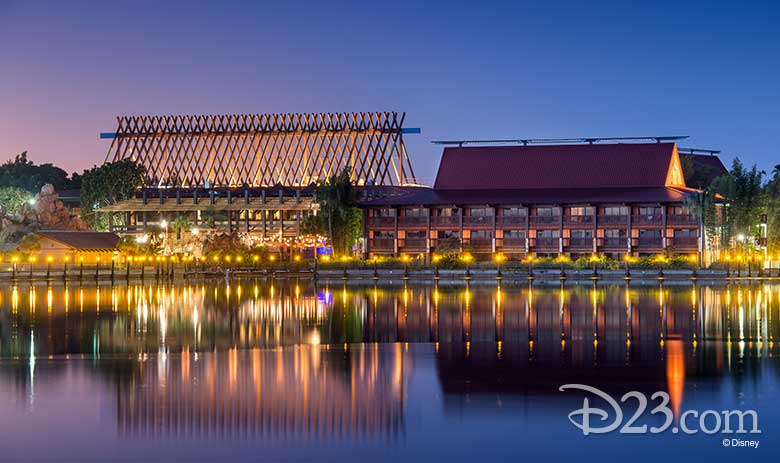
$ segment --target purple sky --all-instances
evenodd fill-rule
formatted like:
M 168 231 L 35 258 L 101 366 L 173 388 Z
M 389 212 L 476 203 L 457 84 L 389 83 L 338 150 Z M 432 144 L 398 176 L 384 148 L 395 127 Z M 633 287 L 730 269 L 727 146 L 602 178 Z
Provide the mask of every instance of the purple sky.
M 777 3 L 665 2 L 534 3 L 518 2 L 391 2 L 373 3 L 311 2 L 41 2 L 0 0 L 0 158 L 6 159 L 26 149 L 35 162 L 54 162 L 72 172 L 103 162 L 109 143 L 97 139 L 100 131 L 113 131 L 118 114 L 161 114 L 406 110 L 408 127 L 422 127 L 422 134 L 406 139 L 418 177 L 431 181 L 441 149 L 428 143 L 433 139 L 687 134 L 693 137 L 681 145 L 722 150 L 727 165 L 735 155 L 768 170 L 780 160 L 776 133 L 780 112 L 780 31 L 780 7 Z

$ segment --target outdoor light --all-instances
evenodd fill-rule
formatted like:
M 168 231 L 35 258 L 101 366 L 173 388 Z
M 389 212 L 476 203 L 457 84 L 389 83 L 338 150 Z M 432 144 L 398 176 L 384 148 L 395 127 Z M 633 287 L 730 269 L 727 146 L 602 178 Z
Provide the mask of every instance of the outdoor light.
M 296 262 L 301 260 L 301 256 L 299 255 L 295 255 L 294 259 Z
M 745 240 L 745 235 L 743 234 L 738 234 L 737 239 L 737 240 L 741 242 Z
M 194 235 L 198 235 L 199 233 L 199 229 L 196 227 L 191 229 L 191 234 Z
M 51 256 L 47 256 L 46 259 L 47 262 L 49 263 L 53 262 L 53 257 Z
M 275 259 L 275 257 L 276 256 L 272 255 L 269 257 L 270 261 L 274 261 Z
M 432 258 L 433 262 L 439 262 L 441 260 L 441 256 L 439 255 L 434 255 Z
M 164 229 L 166 229 L 168 227 L 168 223 L 167 220 L 163 219 L 160 223 L 160 227 Z
M 36 200 L 35 198 L 31 198 L 28 200 L 28 204 L 32 206 L 34 206 L 36 204 Z
M 135 238 L 136 242 L 140 244 L 148 242 L 149 235 L 145 234 Z
M 257 255 L 253 255 L 252 258 L 253 261 L 256 262 L 260 259 L 259 258 Z

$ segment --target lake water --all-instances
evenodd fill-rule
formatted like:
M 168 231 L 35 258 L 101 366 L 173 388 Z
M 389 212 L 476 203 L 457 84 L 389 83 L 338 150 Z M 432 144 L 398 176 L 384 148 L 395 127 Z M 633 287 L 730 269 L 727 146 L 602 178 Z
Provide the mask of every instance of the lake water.
M 542 284 L 391 286 L 316 285 L 310 281 L 244 281 L 188 284 L 118 286 L 6 285 L 0 291 L 0 461 L 431 461 L 501 461 L 629 458 L 633 461 L 756 458 L 780 455 L 780 346 L 780 284 L 761 282 L 725 285 L 659 284 Z M 673 426 L 658 434 L 584 434 L 568 418 L 589 397 L 591 405 L 610 410 L 609 404 L 589 393 L 558 388 L 569 383 L 591 385 L 619 399 L 627 391 L 668 393 Z M 755 410 L 761 434 L 675 433 L 685 411 Z M 652 400 L 634 425 L 663 423 L 663 414 L 649 413 L 659 400 Z M 635 412 L 638 400 L 630 398 L 622 405 L 624 425 Z M 758 448 L 731 446 L 731 439 L 759 440 Z M 610 421 L 590 415 L 590 423 L 601 427 Z M 700 426 L 695 416 L 687 421 L 689 429 Z M 713 415 L 703 428 L 715 426 Z

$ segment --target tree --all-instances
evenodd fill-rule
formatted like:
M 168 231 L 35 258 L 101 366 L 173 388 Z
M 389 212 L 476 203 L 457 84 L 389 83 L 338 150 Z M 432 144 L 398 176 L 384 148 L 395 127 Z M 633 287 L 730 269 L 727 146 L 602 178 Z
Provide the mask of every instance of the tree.
M 361 235 L 362 231 L 362 212 L 355 205 L 357 201 L 357 193 L 351 181 L 349 168 L 344 168 L 339 174 L 333 175 L 326 181 L 317 186 L 314 195 L 320 206 L 320 213 L 306 218 L 301 226 L 304 233 L 326 235 L 330 243 L 336 252 L 348 254 Z
M 60 190 L 74 188 L 78 188 L 78 182 L 69 179 L 66 171 L 49 163 L 37 165 L 28 160 L 26 151 L 0 165 L 0 187 L 17 187 L 32 193 L 39 191 L 46 184 L 50 184 L 54 186 L 56 190 Z
M 22 188 L 10 186 L 0 188 L 0 214 L 16 217 L 21 213 L 22 209 L 34 196 L 28 191 Z
M 172 231 L 176 233 L 177 240 L 181 240 L 182 232 L 189 229 L 191 225 L 189 218 L 185 215 L 178 215 L 169 225 Z
M 31 254 L 40 251 L 41 247 L 39 237 L 35 234 L 31 233 L 24 236 L 19 243 L 17 250 L 23 254 Z
M 131 159 L 124 159 L 87 170 L 81 177 L 81 210 L 82 218 L 96 230 L 105 230 L 107 226 L 107 219 L 96 212 L 97 209 L 129 198 L 133 196 L 135 189 L 143 185 L 146 172 L 144 167 Z

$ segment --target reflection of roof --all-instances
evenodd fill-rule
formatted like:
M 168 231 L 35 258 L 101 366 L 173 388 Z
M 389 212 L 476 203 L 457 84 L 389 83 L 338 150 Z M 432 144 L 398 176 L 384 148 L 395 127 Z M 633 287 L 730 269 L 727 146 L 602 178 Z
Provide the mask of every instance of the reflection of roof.
M 405 195 L 382 198 L 362 202 L 361 206 L 407 206 L 436 204 L 441 205 L 474 205 L 493 204 L 497 205 L 542 204 L 564 203 L 575 204 L 640 202 L 681 202 L 691 189 L 662 187 L 592 188 L 517 189 L 507 189 L 503 190 L 489 189 L 477 191 L 471 190 L 437 190 L 426 188 L 419 188 Z
M 634 144 L 601 144 L 573 145 L 449 147 L 444 150 L 434 187 L 438 190 L 447 189 L 472 190 L 477 189 L 527 189 L 657 187 L 666 185 L 671 166 L 675 160 L 675 143 L 638 143 Z
M 36 233 L 40 237 L 51 239 L 79 251 L 111 251 L 115 250 L 119 241 L 119 236 L 113 233 L 105 232 L 77 231 L 41 231 Z

